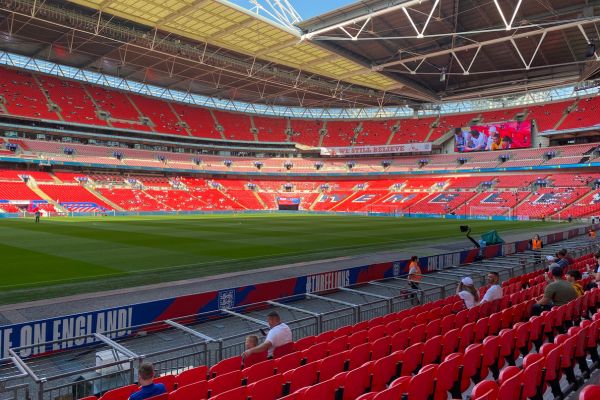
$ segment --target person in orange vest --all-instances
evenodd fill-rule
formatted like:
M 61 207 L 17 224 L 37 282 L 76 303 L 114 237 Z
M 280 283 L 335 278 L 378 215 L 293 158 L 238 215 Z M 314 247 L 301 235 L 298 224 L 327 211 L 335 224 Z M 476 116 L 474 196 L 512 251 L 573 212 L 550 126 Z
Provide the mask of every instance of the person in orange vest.
M 536 233 L 531 241 L 531 248 L 535 253 L 535 257 L 538 262 L 541 260 L 541 250 L 543 247 L 543 243 L 539 235 L 537 234 Z
M 416 290 L 419 290 L 419 285 L 422 279 L 422 272 L 418 263 L 418 256 L 412 256 L 410 260 L 408 278 L 409 283 L 411 287 Z
M 593 239 L 597 238 L 596 237 L 596 233 L 594 229 L 592 228 L 590 228 L 588 233 L 590 238 Z

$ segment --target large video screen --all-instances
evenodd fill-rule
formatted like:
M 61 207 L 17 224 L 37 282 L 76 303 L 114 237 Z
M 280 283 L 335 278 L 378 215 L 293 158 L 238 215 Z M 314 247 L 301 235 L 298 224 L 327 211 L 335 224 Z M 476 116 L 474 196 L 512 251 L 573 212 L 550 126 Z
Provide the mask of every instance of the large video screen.
M 512 149 L 527 148 L 531 146 L 531 121 L 509 121 L 507 122 L 502 122 L 478 125 L 467 127 L 455 128 L 455 134 L 454 136 L 456 152 L 492 151 Z

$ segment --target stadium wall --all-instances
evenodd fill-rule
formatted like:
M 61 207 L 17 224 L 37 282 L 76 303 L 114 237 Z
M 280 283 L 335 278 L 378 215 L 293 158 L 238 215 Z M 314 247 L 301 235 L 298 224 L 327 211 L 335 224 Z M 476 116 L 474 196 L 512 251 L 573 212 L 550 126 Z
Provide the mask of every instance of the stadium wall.
M 341 286 L 346 286 L 408 274 L 408 260 L 404 259 L 382 263 L 373 264 L 270 282 L 147 302 L 23 323 L 4 326 L 0 327 L 0 353 L 3 359 L 10 356 L 9 349 L 16 349 L 17 354 L 22 358 L 34 357 L 46 353 L 89 345 L 95 342 L 93 333 L 105 333 L 110 338 L 120 338 L 132 335 L 142 330 L 144 325 L 164 320 L 201 314 L 237 307 L 242 307 L 269 300 L 331 290 Z M 419 260 L 424 273 L 474 261 L 481 254 L 479 249 L 467 250 L 424 257 Z M 490 258 L 522 252 L 529 248 L 529 240 L 488 246 L 481 251 L 483 258 Z M 548 244 L 586 234 L 587 228 L 581 227 L 543 236 L 544 243 Z

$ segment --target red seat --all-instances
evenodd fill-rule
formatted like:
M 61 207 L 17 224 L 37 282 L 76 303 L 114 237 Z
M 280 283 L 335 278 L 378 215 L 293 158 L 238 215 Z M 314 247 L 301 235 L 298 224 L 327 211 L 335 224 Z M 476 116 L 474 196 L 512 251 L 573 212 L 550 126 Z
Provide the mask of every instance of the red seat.
M 443 332 L 442 341 L 442 357 L 445 357 L 450 354 L 456 351 L 458 347 L 459 341 L 459 333 L 460 333 L 459 329 L 452 329 L 444 333 Z
M 523 373 L 518 367 L 513 366 L 509 366 L 503 370 L 500 374 L 499 381 L 500 384 L 498 394 L 499 399 L 520 399 L 522 377 Z
M 402 363 L 401 370 L 401 376 L 406 376 L 410 375 L 414 372 L 420 367 L 422 362 L 423 349 L 424 343 L 417 343 L 405 349 L 401 362 Z
M 355 331 L 352 335 L 348 336 L 348 348 L 352 348 L 359 345 L 364 343 L 367 342 L 368 338 L 368 332 L 367 330 L 364 330 L 360 331 Z
M 327 356 L 327 349 L 328 343 L 322 342 L 314 345 L 303 351 L 303 357 L 306 361 L 306 363 L 311 363 L 311 362 L 320 360 Z
M 407 330 L 403 330 L 399 332 L 398 332 L 391 337 L 391 351 L 395 351 L 402 350 L 406 349 L 408 346 L 409 334 L 408 336 L 409 331 Z
M 411 378 L 406 391 L 410 400 L 428 400 L 434 393 L 434 383 L 437 371 L 437 365 L 431 364 L 425 366 L 415 375 Z
M 315 344 L 315 336 L 307 336 L 294 342 L 294 350 L 298 351 L 302 351 L 309 348 Z
M 464 352 L 467 347 L 473 342 L 474 334 L 474 329 L 475 323 L 468 323 L 464 325 L 460 328 L 458 350 Z
M 281 346 L 275 347 L 273 350 L 273 358 L 278 358 L 286 355 L 294 351 L 294 344 L 292 341 Z
M 222 392 L 217 395 L 211 395 L 210 400 L 247 400 L 248 390 L 246 386 L 241 386 L 236 388 Z
M 340 372 L 344 371 L 346 363 L 349 357 L 350 351 L 343 352 L 326 357 L 321 361 L 318 369 L 319 373 L 319 381 L 324 381 L 330 379 Z M 368 353 L 368 344 L 364 344 L 367 346 L 367 355 Z
M 329 379 L 309 387 L 300 394 L 299 399 L 304 400 L 327 399 L 333 399 L 337 388 L 335 386 L 333 379 Z
M 285 381 L 282 374 L 277 374 L 257 381 L 249 385 L 248 386 L 248 396 L 253 400 L 274 400 L 279 398 L 282 394 Z
M 425 324 L 421 324 L 413 327 L 409 332 L 409 345 L 412 345 L 416 343 L 422 342 L 425 340 L 426 330 L 426 326 Z
M 199 381 L 186 385 L 179 386 L 176 390 L 172 391 L 169 395 L 169 400 L 188 400 L 191 398 L 195 398 L 202 399 L 208 397 L 208 382 L 205 380 Z
M 474 331 L 474 337 L 475 341 L 480 342 L 488 335 L 489 317 L 485 317 L 480 319 L 475 322 Z
M 100 400 L 121 400 L 129 398 L 130 395 L 138 390 L 138 385 L 134 384 L 126 386 L 110 390 L 103 394 L 100 398 Z
M 396 400 L 401 398 L 402 394 L 406 392 L 411 378 L 407 376 L 403 376 L 398 378 L 392 382 L 389 388 L 382 391 L 372 398 L 374 400 Z
M 175 381 L 178 388 L 198 382 L 207 380 L 208 369 L 207 366 L 201 365 L 203 366 L 196 367 L 182 372 L 177 375 Z
M 579 400 L 596 400 L 600 398 L 600 385 L 587 385 L 587 386 L 583 388 L 579 395 Z
M 371 372 L 371 378 L 372 380 L 371 384 L 373 392 L 383 390 L 390 381 L 398 375 L 398 363 L 402 357 L 404 352 L 401 350 L 388 356 L 373 361 Z
M 317 382 L 318 374 L 318 370 L 320 362 L 312 362 L 294 369 L 290 370 L 283 374 L 285 380 L 290 386 L 289 390 L 291 394 L 300 388 L 312 385 Z
M 343 400 L 353 400 L 363 394 L 371 386 L 371 375 L 370 375 L 373 363 L 365 363 L 363 365 L 348 372 L 339 374 L 339 379 L 336 375 L 337 386 L 343 388 Z
M 440 319 L 436 319 L 429 322 L 426 326 L 426 338 L 429 339 L 435 336 L 440 335 L 441 329 L 441 321 Z
M 375 360 L 390 354 L 391 346 L 391 337 L 385 336 L 371 343 L 370 344 L 370 348 L 371 354 L 370 359 Z
M 382 325 L 378 325 L 372 326 L 368 329 L 367 334 L 367 338 L 369 342 L 374 341 L 384 336 L 385 336 L 385 326 L 381 324 Z
M 209 380 L 208 383 L 209 391 L 212 397 L 216 395 L 224 392 L 238 387 L 242 385 L 242 371 L 232 371 L 232 372 L 221 374 Z
M 336 338 L 329 342 L 328 343 L 328 354 L 330 355 L 347 350 L 347 346 L 348 338 L 347 336 L 341 336 Z
M 429 339 L 424 343 L 422 364 L 425 365 L 438 362 L 441 356 L 442 344 L 442 336 L 438 335 Z
M 467 347 L 464 353 L 460 370 L 461 392 L 464 392 L 470 385 L 470 380 L 474 377 L 480 372 L 482 359 L 482 350 L 483 346 L 480 344 L 472 344 Z
M 209 371 L 209 375 L 212 377 L 222 374 L 231 372 L 236 370 L 240 370 L 242 366 L 242 360 L 241 356 L 234 356 L 236 357 L 227 358 L 212 366 Z
M 499 389 L 497 384 L 493 381 L 482 381 L 475 385 L 473 388 L 471 395 L 471 400 L 498 400 L 498 393 Z
M 334 339 L 335 337 L 334 331 L 329 330 L 331 331 L 326 331 L 321 333 L 315 337 L 315 344 L 324 342 L 328 342 Z
M 440 330 L 442 334 L 451 330 L 455 328 L 455 316 L 454 314 L 450 314 L 443 317 L 440 322 Z
M 521 393 L 521 399 L 524 400 L 531 398 L 537 395 L 542 399 L 543 389 L 542 375 L 545 360 L 543 355 L 535 353 L 536 354 L 529 354 L 524 357 L 522 366 L 523 370 L 523 375 Z
M 371 343 L 365 343 L 355 347 L 349 350 L 348 361 L 348 369 L 351 370 L 358 367 L 362 365 L 370 360 L 371 348 Z
M 175 387 L 175 383 L 176 379 L 174 375 L 167 374 L 169 375 L 166 375 L 154 378 L 154 383 L 162 383 L 165 387 L 167 391 L 168 392 L 169 392 L 173 391 Z
M 387 336 L 392 336 L 398 332 L 402 330 L 401 327 L 401 321 L 397 320 L 394 320 L 385 325 L 385 332 Z
M 283 373 L 300 366 L 303 358 L 302 352 L 297 351 L 279 358 L 275 360 L 276 369 L 278 373 Z
M 246 368 L 253 366 L 255 364 L 260 363 L 268 359 L 268 351 L 262 351 L 264 352 L 257 353 L 253 353 L 243 358 L 243 367 Z
M 246 381 L 246 385 L 268 377 L 274 375 L 275 367 L 275 361 L 272 359 L 270 359 L 251 366 L 242 370 L 242 378 Z
M 462 363 L 463 355 L 460 353 L 454 353 L 447 356 L 439 365 L 437 369 L 437 373 L 435 389 L 435 400 L 446 400 L 448 397 L 448 392 L 453 391 L 453 397 L 460 397 L 460 393 L 452 388 L 459 386 L 458 385 L 460 367 Z

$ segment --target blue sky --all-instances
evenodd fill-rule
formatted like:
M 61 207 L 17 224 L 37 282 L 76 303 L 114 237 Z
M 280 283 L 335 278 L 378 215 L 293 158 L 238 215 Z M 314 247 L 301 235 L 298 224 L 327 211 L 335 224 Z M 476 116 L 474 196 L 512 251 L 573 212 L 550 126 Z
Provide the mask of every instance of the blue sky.
M 307 19 L 355 2 L 358 0 L 288 0 L 294 7 L 303 19 Z M 228 0 L 231 2 L 246 8 L 251 8 L 251 3 L 247 0 Z

